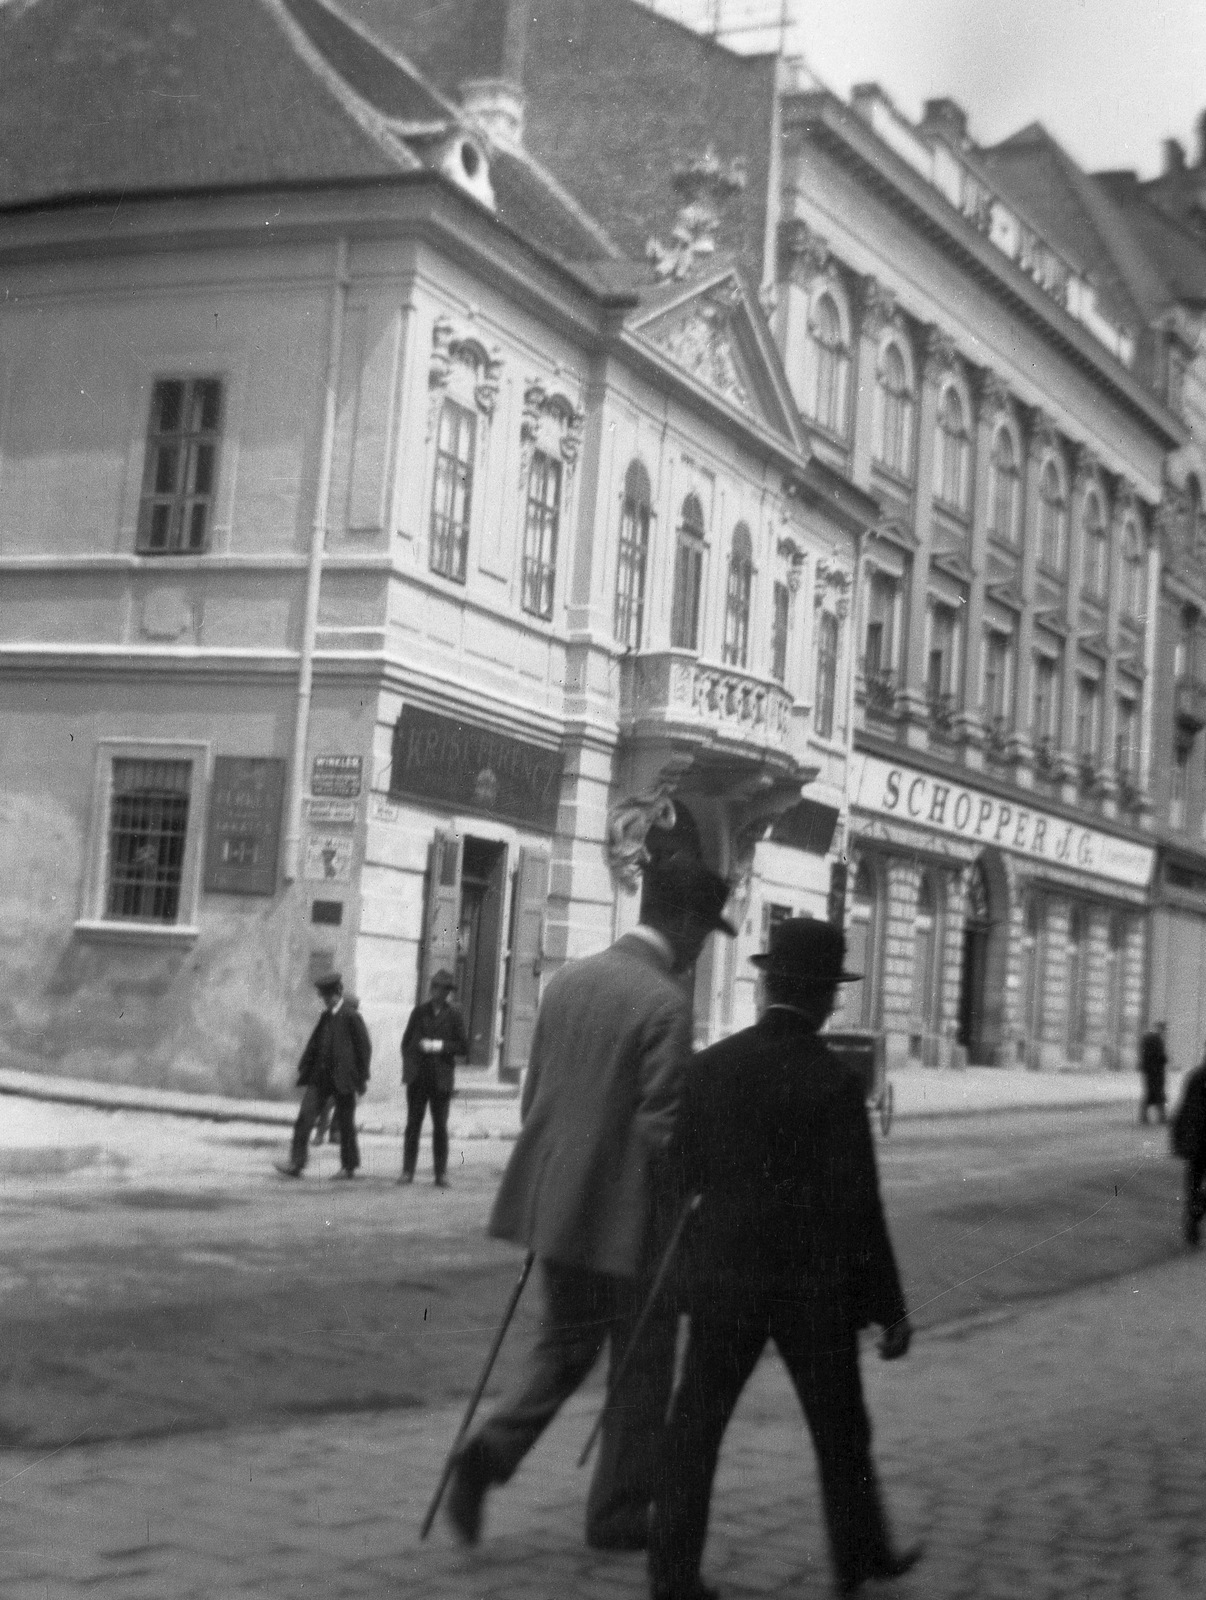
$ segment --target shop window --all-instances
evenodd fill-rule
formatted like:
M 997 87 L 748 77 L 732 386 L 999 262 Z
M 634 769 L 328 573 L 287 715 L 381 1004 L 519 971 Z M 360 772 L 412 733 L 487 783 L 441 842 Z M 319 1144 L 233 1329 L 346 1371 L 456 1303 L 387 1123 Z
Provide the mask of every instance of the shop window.
M 558 541 L 562 472 L 562 463 L 543 451 L 535 450 L 529 471 L 525 519 L 525 536 L 522 575 L 522 606 L 525 611 L 544 620 L 552 618 Z
M 747 666 L 753 575 L 753 558 L 751 537 L 747 526 L 740 522 L 734 530 L 728 572 L 723 650 L 723 660 L 727 664 L 743 668 Z
M 847 364 L 840 313 L 832 295 L 827 292 L 820 295 L 814 305 L 809 330 L 813 348 L 816 375 L 813 415 L 819 425 L 835 433 L 842 433 L 844 425 L 844 402 Z
M 1069 1057 L 1075 1061 L 1081 1058 L 1086 1035 L 1088 990 L 1087 980 L 1088 940 L 1088 917 L 1083 908 L 1074 905 L 1069 916 L 1067 959 L 1067 1046 Z
M 1060 473 L 1055 462 L 1048 459 L 1042 470 L 1039 487 L 1039 558 L 1042 564 L 1053 572 L 1063 573 L 1066 553 L 1066 499 Z
M 705 534 L 702 506 L 697 496 L 691 493 L 684 501 L 677 535 L 671 627 L 671 643 L 674 648 L 698 650 L 698 644 Z
M 845 1025 L 872 1028 L 878 1026 L 878 953 L 882 920 L 881 878 L 869 860 L 865 859 L 859 863 L 854 879 L 847 925 L 847 967 L 864 975 L 861 981 L 843 986 L 841 1019 Z
M 989 502 L 990 512 L 990 530 L 1000 539 L 1011 542 L 1015 539 L 1017 498 L 1019 474 L 1017 454 L 1012 434 L 1007 426 L 1000 426 L 994 437 L 991 459 L 991 478 Z
M 430 567 L 432 571 L 459 583 L 465 583 L 473 482 L 473 465 L 476 434 L 476 417 L 470 410 L 447 398 L 442 405 L 438 427 L 431 523 Z
M 1108 540 L 1101 501 L 1095 492 L 1089 491 L 1085 497 L 1082 518 L 1082 529 L 1084 541 L 1083 591 L 1092 598 L 1101 602 L 1105 597 L 1108 579 Z
M 218 377 L 193 379 L 175 378 L 157 380 L 154 386 L 148 430 L 137 542 L 138 552 L 153 555 L 194 554 L 207 550 L 211 531 L 223 405 L 222 384 Z
M 927 871 L 922 874 L 919 884 L 913 930 L 913 980 L 912 1007 L 913 1017 L 923 1033 L 936 1032 L 938 1005 L 941 921 L 939 895 L 933 874 Z
M 819 618 L 818 631 L 814 724 L 817 735 L 827 739 L 833 736 L 836 690 L 839 627 L 837 616 L 827 611 L 822 611 Z
M 773 602 L 771 672 L 776 681 L 784 683 L 786 678 L 790 605 L 790 592 L 787 584 L 776 581 L 774 585 Z
M 645 607 L 647 566 L 652 512 L 650 480 L 644 466 L 638 461 L 633 461 L 627 471 L 622 509 L 618 557 L 614 629 L 616 641 L 630 649 L 639 649 L 642 641 Z
M 885 467 L 902 476 L 908 476 L 911 466 L 912 399 L 906 362 L 903 353 L 896 342 L 889 342 L 883 350 L 878 379 L 880 395 L 880 430 L 878 442 L 878 458 Z
M 969 444 L 962 399 L 955 384 L 949 381 L 943 390 L 939 403 L 934 471 L 934 490 L 939 500 L 957 510 L 964 510 L 968 475 Z
M 1188 744 L 1179 741 L 1174 748 L 1170 780 L 1169 822 L 1171 827 L 1178 829 L 1184 828 L 1186 821 L 1186 809 L 1188 786 L 1188 776 L 1191 748 Z

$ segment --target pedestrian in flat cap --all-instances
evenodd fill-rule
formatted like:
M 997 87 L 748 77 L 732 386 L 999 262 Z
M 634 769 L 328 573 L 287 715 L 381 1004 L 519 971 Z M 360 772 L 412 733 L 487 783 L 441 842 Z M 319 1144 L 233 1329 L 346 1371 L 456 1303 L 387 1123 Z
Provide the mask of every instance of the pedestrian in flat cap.
M 521 1103 L 522 1127 L 493 1209 L 489 1232 L 526 1247 L 538 1260 L 544 1305 L 540 1326 L 518 1388 L 458 1452 L 447 1508 L 455 1533 L 467 1544 L 478 1540 L 487 1489 L 507 1481 L 554 1415 L 585 1378 L 606 1343 L 613 1377 L 635 1326 L 657 1243 L 651 1236 L 655 1166 L 672 1133 L 691 1042 L 691 1014 L 685 990 L 675 977 L 692 966 L 711 931 L 736 932 L 722 914 L 729 886 L 693 855 L 678 853 L 650 863 L 646 871 L 641 923 L 606 951 L 567 966 L 553 978 L 540 1006 Z M 641 1358 L 625 1382 L 625 1405 L 607 1419 L 587 1504 L 586 1541 L 595 1548 L 638 1549 L 646 1547 L 653 1469 L 672 1382 L 676 1321 L 668 1312 L 642 1337 Z
M 293 1132 L 290 1160 L 277 1166 L 283 1176 L 300 1177 L 306 1165 L 310 1136 L 326 1102 L 333 1099 L 340 1138 L 340 1171 L 334 1176 L 352 1180 L 360 1164 L 355 1122 L 356 1096 L 363 1094 L 369 1079 L 372 1042 L 355 998 L 344 993 L 341 973 L 331 972 L 316 980 L 315 986 L 325 1008 L 300 1058 L 297 1084 L 305 1089 Z
M 921 1549 L 895 1552 L 877 1488 L 859 1368 L 858 1331 L 873 1322 L 884 1330 L 879 1352 L 887 1360 L 906 1354 L 912 1331 L 883 1211 L 862 1083 L 827 1048 L 818 1031 L 833 1009 L 838 985 L 858 977 L 844 970 L 845 936 L 826 922 L 797 917 L 772 927 L 769 954 L 752 959 L 763 968 L 768 1003 L 758 1023 L 696 1055 L 689 1068 L 670 1160 L 682 1193 L 702 1195 L 681 1259 L 678 1293 L 691 1318 L 683 1369 L 664 1437 L 650 1526 L 649 1575 L 654 1600 L 704 1600 L 715 1593 L 699 1579 L 714 1471 L 727 1423 L 768 1339 L 775 1341 L 804 1410 L 818 1458 L 828 1534 L 840 1595 L 854 1594 L 866 1579 L 897 1576 L 916 1563 Z
M 454 1090 L 455 1057 L 468 1055 L 468 1046 L 462 1014 L 449 998 L 457 985 L 454 976 L 446 969 L 439 969 L 430 980 L 430 1000 L 413 1008 L 401 1041 L 403 1076 L 407 1102 L 407 1120 L 404 1134 L 402 1184 L 410 1184 L 414 1178 L 423 1123 L 428 1105 L 431 1111 L 434 1183 L 447 1188 L 448 1134 L 449 1107 Z
M 1166 1025 L 1163 1021 L 1157 1021 L 1141 1038 L 1139 1067 L 1144 1087 L 1144 1095 L 1139 1114 L 1141 1124 L 1147 1125 L 1149 1109 L 1154 1109 L 1159 1122 L 1163 1123 L 1166 1119 L 1166 1073 L 1168 1057 L 1165 1041 Z
M 1170 1129 L 1173 1154 L 1185 1161 L 1184 1238 L 1191 1249 L 1200 1247 L 1202 1219 L 1206 1217 L 1206 1060 L 1186 1075 Z

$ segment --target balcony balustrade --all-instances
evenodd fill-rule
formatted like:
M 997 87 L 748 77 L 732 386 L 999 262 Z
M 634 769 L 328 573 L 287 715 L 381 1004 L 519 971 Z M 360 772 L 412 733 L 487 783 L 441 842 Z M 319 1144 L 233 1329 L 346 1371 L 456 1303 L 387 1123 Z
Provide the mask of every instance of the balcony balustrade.
M 948 738 L 953 732 L 955 714 L 958 709 L 956 695 L 948 692 L 929 693 L 927 699 L 929 723 L 931 731 Z
M 868 669 L 864 676 L 865 703 L 867 714 L 886 719 L 894 718 L 897 711 L 897 693 L 895 673 L 889 669 Z
M 678 735 L 692 732 L 732 744 L 775 749 L 787 753 L 793 703 L 791 694 L 775 680 L 730 666 L 719 666 L 698 660 L 691 651 L 672 650 L 637 654 L 623 660 L 621 676 L 621 720 L 629 729 L 659 727 Z
M 1175 690 L 1175 712 L 1178 722 L 1188 730 L 1196 733 L 1206 726 L 1206 683 L 1196 675 L 1186 674 L 1177 679 Z
M 1003 716 L 994 716 L 987 720 L 985 727 L 985 736 L 984 747 L 986 758 L 992 763 L 1003 764 L 1007 762 L 1009 754 L 1008 746 L 1012 731 L 1008 718 Z

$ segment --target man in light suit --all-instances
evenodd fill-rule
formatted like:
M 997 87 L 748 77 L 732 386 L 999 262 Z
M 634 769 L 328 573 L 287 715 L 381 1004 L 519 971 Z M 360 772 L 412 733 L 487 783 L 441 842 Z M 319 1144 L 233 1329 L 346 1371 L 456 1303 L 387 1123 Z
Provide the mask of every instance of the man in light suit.
M 522 1100 L 522 1128 L 492 1211 L 490 1233 L 524 1246 L 538 1258 L 545 1304 L 541 1324 L 519 1388 L 459 1451 L 447 1507 L 453 1530 L 467 1544 L 479 1539 L 484 1497 L 491 1484 L 506 1482 L 566 1399 L 578 1388 L 608 1340 L 612 1374 L 626 1348 L 640 1308 L 640 1276 L 648 1272 L 654 1167 L 672 1134 L 691 1042 L 691 1014 L 685 990 L 674 976 L 691 968 L 711 931 L 736 932 L 721 914 L 729 886 L 691 854 L 677 854 L 651 864 L 646 873 L 641 925 L 605 952 L 566 967 L 554 977 L 540 1006 Z M 587 1503 L 587 1541 L 597 1548 L 644 1549 L 659 1434 L 672 1380 L 675 1324 L 668 1316 L 642 1340 L 642 1360 L 625 1383 L 625 1405 L 609 1419 Z

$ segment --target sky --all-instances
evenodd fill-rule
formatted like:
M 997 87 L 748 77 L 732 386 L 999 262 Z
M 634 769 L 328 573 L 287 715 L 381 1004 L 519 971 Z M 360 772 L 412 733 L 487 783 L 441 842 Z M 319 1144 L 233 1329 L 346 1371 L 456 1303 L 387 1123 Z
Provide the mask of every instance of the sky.
M 917 119 L 924 99 L 945 94 L 968 110 L 972 138 L 989 145 L 1029 122 L 1039 119 L 1086 169 L 1132 168 L 1148 178 L 1160 172 L 1164 139 L 1178 137 L 1193 160 L 1198 150 L 1197 118 L 1206 108 L 1206 0 L 789 0 L 796 20 L 791 43 L 821 80 L 845 99 L 853 83 L 877 80 L 905 115 Z M 719 0 L 726 24 L 778 16 L 780 0 Z M 714 10 L 714 0 L 654 0 L 653 9 L 705 24 Z M 732 35 L 734 45 L 757 43 L 756 35 Z

